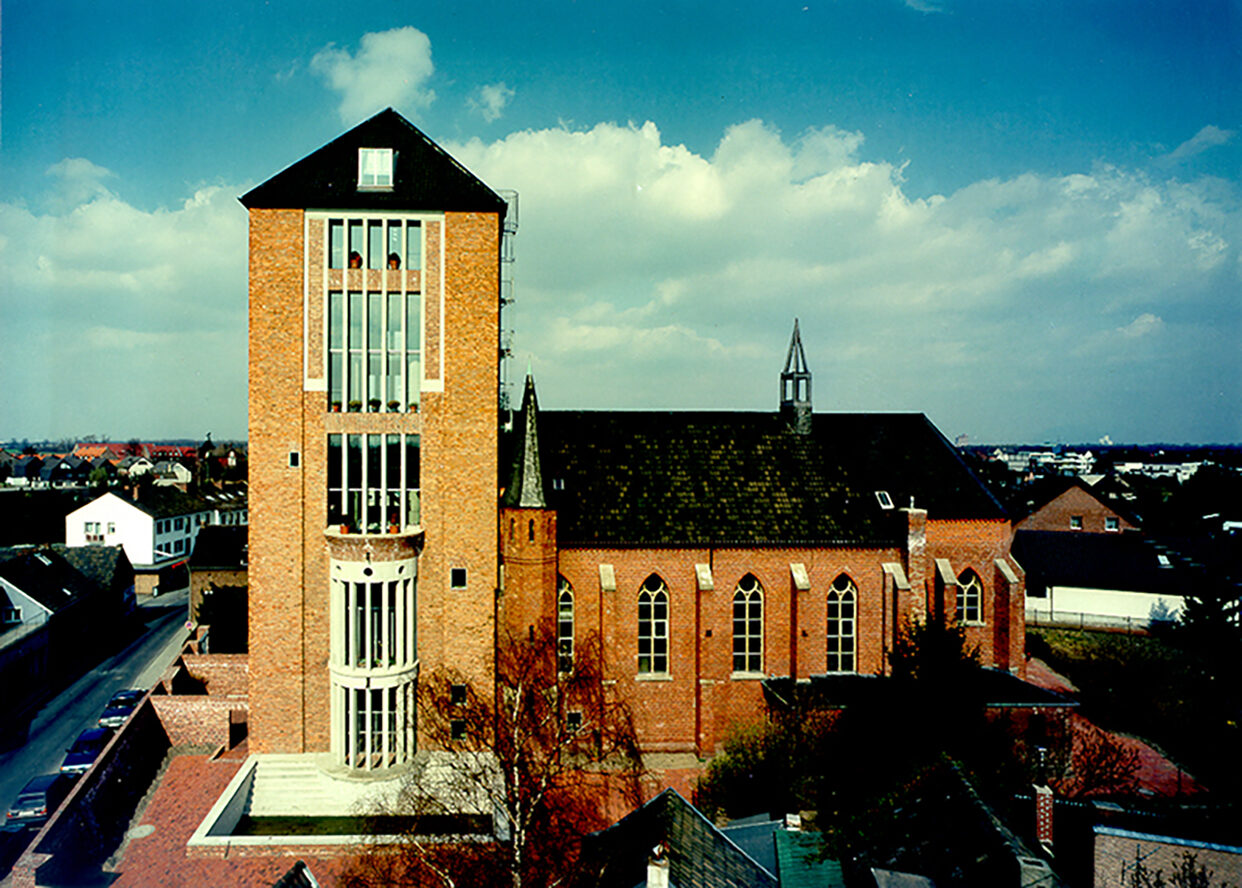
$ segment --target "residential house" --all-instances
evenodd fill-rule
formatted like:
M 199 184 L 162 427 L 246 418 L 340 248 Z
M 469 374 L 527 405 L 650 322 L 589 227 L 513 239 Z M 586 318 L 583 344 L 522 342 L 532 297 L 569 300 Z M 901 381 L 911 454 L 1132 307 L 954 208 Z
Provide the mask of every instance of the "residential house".
M 65 541 L 71 547 L 94 545 L 122 545 L 137 574 L 137 585 L 139 594 L 156 594 L 174 581 L 176 589 L 189 582 L 184 567 L 193 549 L 198 530 L 210 521 L 212 509 L 209 503 L 174 488 L 156 487 L 142 493 L 140 499 L 134 499 L 140 489 L 136 486 L 130 494 L 108 492 L 67 515 L 65 519 Z
M 1139 524 L 1136 518 L 1117 501 L 1113 501 L 1081 478 L 1054 476 L 1042 480 L 1021 489 L 1017 494 L 1018 500 L 1012 505 L 1016 530 L 1083 532 L 1088 533 L 1116 533 L 1139 530 Z
M 0 550 L 0 685 L 6 689 L 0 700 L 0 732 L 20 731 L 37 706 L 129 636 L 125 629 L 134 609 L 133 572 L 121 547 L 100 547 L 89 552 L 74 552 L 63 546 L 26 546 Z

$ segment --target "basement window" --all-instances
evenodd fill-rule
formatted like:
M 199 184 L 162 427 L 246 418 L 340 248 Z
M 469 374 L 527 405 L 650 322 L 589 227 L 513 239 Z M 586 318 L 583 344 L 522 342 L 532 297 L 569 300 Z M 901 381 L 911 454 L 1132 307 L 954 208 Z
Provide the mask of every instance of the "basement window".
M 393 187 L 393 150 L 389 148 L 359 148 L 358 189 L 362 191 L 391 191 Z

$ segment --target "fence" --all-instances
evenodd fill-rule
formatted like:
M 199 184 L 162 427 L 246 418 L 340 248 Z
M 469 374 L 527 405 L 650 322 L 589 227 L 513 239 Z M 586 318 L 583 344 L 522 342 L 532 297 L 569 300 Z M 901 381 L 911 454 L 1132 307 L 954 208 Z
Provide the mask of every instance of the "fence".
M 1034 628 L 1070 628 L 1100 630 L 1145 635 L 1171 625 L 1173 621 L 1154 619 L 1149 616 L 1140 617 L 1099 614 L 1073 611 L 1032 609 L 1026 611 L 1026 626 Z

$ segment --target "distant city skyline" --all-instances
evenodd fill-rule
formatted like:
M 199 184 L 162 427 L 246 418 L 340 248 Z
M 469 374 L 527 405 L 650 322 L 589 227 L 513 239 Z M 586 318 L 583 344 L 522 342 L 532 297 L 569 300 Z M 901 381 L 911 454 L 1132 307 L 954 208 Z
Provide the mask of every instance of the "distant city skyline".
M 66 2 L 55 7 L 21 0 L 1 6 L 0 131 L 0 438 L 43 440 L 98 435 L 221 440 L 246 437 L 246 216 L 236 197 L 384 107 L 395 107 L 493 188 L 520 191 L 511 378 L 532 365 L 544 408 L 772 409 L 793 319 L 799 317 L 818 411 L 923 411 L 950 437 L 979 442 L 1242 442 L 1242 8 L 1235 2 L 880 2 L 591 5 L 564 3 L 344 7 L 320 2 L 184 6 Z

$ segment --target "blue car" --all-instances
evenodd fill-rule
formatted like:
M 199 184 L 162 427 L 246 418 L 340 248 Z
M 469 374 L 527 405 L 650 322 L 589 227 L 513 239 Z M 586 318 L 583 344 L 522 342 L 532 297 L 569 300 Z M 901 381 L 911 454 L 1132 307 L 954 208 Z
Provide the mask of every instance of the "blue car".
M 21 790 L 12 806 L 8 809 L 3 827 L 5 831 L 19 831 L 29 828 L 38 829 L 44 824 L 66 796 L 72 783 L 63 774 L 47 774 L 32 778 Z
M 108 702 L 103 713 L 97 721 L 98 727 L 109 728 L 119 728 L 133 711 L 146 693 L 140 689 L 127 689 L 116 692 Z
M 79 776 L 88 770 L 110 739 L 113 733 L 110 729 L 102 728 L 94 728 L 82 732 L 68 751 L 60 769 L 61 773 L 75 777 Z

